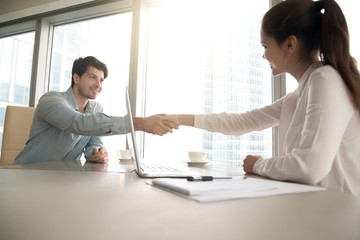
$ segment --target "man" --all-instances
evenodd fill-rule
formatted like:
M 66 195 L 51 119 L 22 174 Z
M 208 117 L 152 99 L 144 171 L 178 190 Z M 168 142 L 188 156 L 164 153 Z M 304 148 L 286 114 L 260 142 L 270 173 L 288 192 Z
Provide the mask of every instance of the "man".
M 106 162 L 109 160 L 107 150 L 102 146 L 102 142 L 99 136 L 107 136 L 126 133 L 130 131 L 128 122 L 125 117 L 113 117 L 102 113 L 102 108 L 99 103 L 91 100 L 95 99 L 102 89 L 102 85 L 108 74 L 107 66 L 94 57 L 90 56 L 85 58 L 79 58 L 74 61 L 72 71 L 72 83 L 70 88 L 65 92 L 58 92 L 52 91 L 45 94 L 41 97 L 37 106 L 30 132 L 30 135 L 25 147 L 15 159 L 13 164 L 20 164 L 36 162 L 78 160 L 84 152 L 86 160 L 93 162 Z M 161 135 L 172 132 L 172 128 L 177 128 L 177 125 L 169 121 L 163 121 L 162 115 L 154 115 L 146 118 L 133 117 L 135 130 L 139 130 L 154 134 Z

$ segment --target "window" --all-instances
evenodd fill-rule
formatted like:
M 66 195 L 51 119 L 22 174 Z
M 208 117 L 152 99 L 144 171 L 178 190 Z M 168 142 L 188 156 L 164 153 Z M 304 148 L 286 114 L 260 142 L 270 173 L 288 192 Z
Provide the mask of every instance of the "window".
M 360 42 L 360 33 L 359 33 L 357 24 L 359 21 L 359 15 L 358 11 L 360 7 L 360 2 L 355 0 L 337 0 L 336 2 L 338 3 L 341 8 L 346 19 L 349 31 L 350 37 L 350 51 L 352 56 L 357 60 L 359 65 L 360 57 L 360 47 L 358 43 Z
M 194 114 L 226 112 L 243 112 L 266 105 L 271 103 L 272 94 L 271 83 L 271 74 L 268 63 L 262 58 L 263 50 L 260 44 L 260 26 L 262 17 L 269 7 L 269 0 L 249 1 L 244 8 L 243 3 L 235 0 L 217 1 L 203 1 L 177 1 L 173 4 L 154 6 L 148 9 L 148 24 L 146 52 L 147 59 L 145 68 L 146 92 L 144 102 L 146 116 L 158 113 L 190 113 Z M 272 156 L 272 136 L 271 129 L 260 132 L 256 132 L 237 137 L 208 132 L 191 128 L 183 127 L 177 132 L 161 137 L 145 134 L 145 145 L 144 152 L 145 158 L 170 160 L 187 160 L 187 151 L 194 150 L 203 150 L 209 153 L 209 158 L 220 163 L 229 163 L 240 164 L 242 159 L 248 154 L 254 154 L 268 157 Z
M 10 104 L 13 105 L 22 105 L 27 106 L 29 103 L 30 83 L 31 79 L 32 64 L 35 32 L 28 32 L 30 33 L 25 33 L 3 38 L 0 39 L 0 74 L 1 72 L 0 84 L 0 150 L 1 146 L 6 106 Z
M 103 90 L 96 100 L 101 103 L 106 114 L 118 116 L 126 114 L 125 99 L 125 87 L 128 83 L 129 73 L 130 47 L 131 33 L 131 21 L 132 15 L 129 11 L 124 13 L 72 23 L 55 26 L 54 29 L 51 67 L 50 78 L 50 90 L 65 91 L 71 86 L 72 77 L 71 73 L 74 60 L 79 57 L 94 56 L 107 65 L 109 72 L 108 78 L 104 82 Z M 103 140 L 105 146 L 110 154 L 114 154 L 120 147 L 125 148 L 125 135 L 117 135 L 119 136 L 104 137 Z
M 71 84 L 71 69 L 74 59 L 80 56 L 94 55 L 109 66 L 109 75 L 102 92 L 97 100 L 102 103 L 105 112 L 111 115 L 122 115 L 125 110 L 123 89 L 128 82 L 129 77 L 138 76 L 129 87 L 137 87 L 137 116 L 161 113 L 182 113 L 243 112 L 271 103 L 271 94 L 282 95 L 285 91 L 283 82 L 271 89 L 271 74 L 267 61 L 262 58 L 263 50 L 259 42 L 260 21 L 263 15 L 269 8 L 269 0 L 244 1 L 230 0 L 219 1 L 205 0 L 142 0 L 138 1 L 116 1 L 109 3 L 78 6 L 71 10 L 45 17 L 39 16 L 30 24 L 17 20 L 20 24 L 2 24 L 1 35 L 10 29 L 11 37 L 0 37 L 0 134 L 2 134 L 6 104 L 29 105 L 30 80 L 33 59 L 37 86 L 31 86 L 35 93 L 30 102 L 35 102 L 47 90 L 65 91 Z M 240 137 L 225 136 L 191 128 L 182 127 L 182 129 L 164 137 L 153 136 L 149 134 L 141 135 L 146 142 L 142 153 L 146 158 L 163 159 L 171 154 L 174 160 L 186 160 L 186 151 L 199 149 L 208 151 L 211 159 L 220 162 L 238 162 L 248 153 L 271 156 L 272 135 L 271 130 L 247 134 Z M 360 62 L 359 36 L 355 25 L 358 21 L 358 0 L 337 0 L 347 19 L 350 33 L 352 55 Z M 110 153 L 125 147 L 125 136 L 103 138 L 104 142 Z M 145 24 L 140 26 L 140 38 L 137 33 L 138 22 L 132 22 L 132 10 L 136 15 L 140 2 L 145 3 L 140 20 L 146 18 Z M 35 24 L 40 37 L 39 48 L 33 57 L 34 35 Z M 296 80 L 287 78 L 286 88 L 288 92 L 294 90 L 297 85 Z M 140 44 L 138 49 L 135 43 L 130 54 L 131 28 L 133 24 L 134 30 L 132 37 L 133 43 L 139 40 Z M 139 60 L 137 61 L 137 50 L 139 50 Z M 162 2 L 158 6 L 152 2 Z M 140 66 L 137 70 L 135 66 L 135 62 Z M 134 60 L 130 68 L 130 59 Z M 273 0 L 272 4 L 281 0 Z M 54 28 L 48 29 L 48 25 Z

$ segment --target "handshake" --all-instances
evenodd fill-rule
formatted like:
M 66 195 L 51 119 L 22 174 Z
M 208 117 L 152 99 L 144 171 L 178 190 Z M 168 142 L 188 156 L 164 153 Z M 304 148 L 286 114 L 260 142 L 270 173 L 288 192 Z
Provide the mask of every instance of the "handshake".
M 193 122 L 194 116 L 192 115 L 173 115 L 161 114 L 158 114 L 143 118 L 139 117 L 133 117 L 135 131 L 142 131 L 156 135 L 162 136 L 170 132 L 171 134 L 173 131 L 173 129 L 178 129 L 180 125 L 194 126 Z

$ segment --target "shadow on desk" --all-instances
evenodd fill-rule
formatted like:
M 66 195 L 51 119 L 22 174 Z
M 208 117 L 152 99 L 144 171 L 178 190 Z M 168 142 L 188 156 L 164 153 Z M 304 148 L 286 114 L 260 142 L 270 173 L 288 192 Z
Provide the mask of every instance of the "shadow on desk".
M 134 169 L 132 164 L 122 164 L 118 161 L 110 161 L 107 163 L 93 163 L 86 161 L 77 160 L 75 161 L 65 161 L 47 162 L 31 163 L 27 164 L 11 165 L 5 165 L 0 167 L 4 169 L 22 169 L 43 170 L 78 171 L 90 171 L 107 172 L 131 173 Z

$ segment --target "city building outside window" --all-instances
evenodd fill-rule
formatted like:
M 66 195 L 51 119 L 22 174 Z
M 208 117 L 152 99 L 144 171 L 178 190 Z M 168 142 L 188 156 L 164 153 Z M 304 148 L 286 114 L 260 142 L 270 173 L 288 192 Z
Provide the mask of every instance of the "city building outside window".
M 269 1 L 265 0 L 249 1 L 244 8 L 243 2 L 228 0 L 226 1 L 178 1 L 174 4 L 156 6 L 148 8 L 148 24 L 146 58 L 146 92 L 144 102 L 146 115 L 151 115 L 157 113 L 190 113 L 194 114 L 227 112 L 240 113 L 264 106 L 272 102 L 271 75 L 269 64 L 263 58 L 263 49 L 260 43 L 260 26 L 262 17 L 269 7 Z M 187 160 L 187 152 L 196 150 L 209 152 L 209 160 L 219 163 L 234 164 L 241 164 L 246 155 L 253 154 L 268 157 L 272 156 L 272 133 L 271 129 L 259 132 L 255 132 L 239 136 L 229 136 L 181 126 L 181 129 L 172 134 L 161 137 L 144 134 L 144 158 L 168 161 Z

